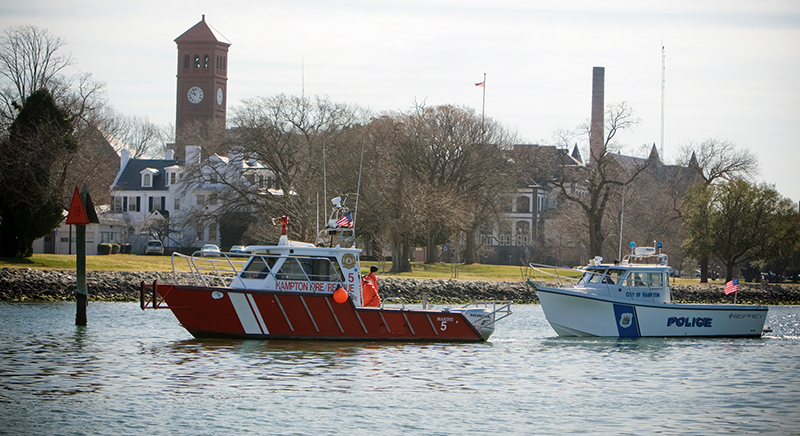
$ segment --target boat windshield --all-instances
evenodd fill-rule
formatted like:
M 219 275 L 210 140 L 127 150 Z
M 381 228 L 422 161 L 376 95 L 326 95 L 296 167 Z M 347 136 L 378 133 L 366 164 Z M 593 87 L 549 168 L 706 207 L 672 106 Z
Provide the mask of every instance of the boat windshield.
M 585 272 L 578 283 L 579 285 L 596 284 L 598 283 L 603 284 L 619 284 L 626 270 L 613 268 L 600 268 L 598 269 L 593 269 Z
M 276 272 L 274 268 L 281 256 L 254 256 L 241 273 L 242 278 L 257 279 L 264 279 L 271 273 L 275 273 L 278 280 L 301 280 L 336 282 L 343 281 L 343 276 L 336 258 L 296 257 L 290 257 L 286 259 Z

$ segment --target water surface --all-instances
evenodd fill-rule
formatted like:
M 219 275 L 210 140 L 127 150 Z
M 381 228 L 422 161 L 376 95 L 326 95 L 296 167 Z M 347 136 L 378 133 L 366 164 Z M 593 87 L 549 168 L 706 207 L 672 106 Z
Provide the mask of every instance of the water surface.
M 480 433 L 521 434 L 744 434 L 748 433 L 797 434 L 800 421 L 800 306 L 771 307 L 768 322 L 775 331 L 763 339 L 564 339 L 556 337 L 538 305 L 517 305 L 512 316 L 502 322 L 488 344 L 445 344 L 193 340 L 168 310 L 142 312 L 136 303 L 89 303 L 88 327 L 74 327 L 75 302 L 69 303 L 0 303 L 0 412 L 4 418 L 0 434 L 369 434 L 476 434 Z

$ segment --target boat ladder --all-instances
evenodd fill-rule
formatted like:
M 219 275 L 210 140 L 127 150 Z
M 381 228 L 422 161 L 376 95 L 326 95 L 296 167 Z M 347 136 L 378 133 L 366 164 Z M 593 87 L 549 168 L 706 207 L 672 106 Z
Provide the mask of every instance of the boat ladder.
M 148 284 L 144 281 L 141 282 L 140 287 L 140 307 L 142 310 L 149 309 L 169 309 L 162 296 L 157 289 L 157 280 L 153 280 L 152 284 Z

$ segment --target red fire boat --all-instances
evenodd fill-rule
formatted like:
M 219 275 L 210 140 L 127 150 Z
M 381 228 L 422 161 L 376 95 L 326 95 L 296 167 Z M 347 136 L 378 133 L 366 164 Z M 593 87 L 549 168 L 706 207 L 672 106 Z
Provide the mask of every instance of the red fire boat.
M 421 308 L 407 308 L 402 299 L 392 298 L 384 299 L 379 307 L 365 307 L 359 256 L 361 250 L 352 246 L 354 228 L 343 226 L 348 220 L 331 219 L 315 244 L 288 240 L 286 233 L 288 218 L 282 217 L 282 234 L 277 245 L 257 245 L 245 247 L 246 253 L 221 253 L 215 257 L 203 257 L 201 251 L 188 256 L 175 253 L 172 257 L 174 284 L 142 283 L 141 309 L 170 308 L 183 327 L 197 338 L 245 338 L 250 339 L 469 342 L 486 341 L 494 331 L 495 323 L 511 314 L 511 301 L 480 301 L 460 307 L 435 309 L 424 303 Z M 342 216 L 349 211 L 340 206 Z

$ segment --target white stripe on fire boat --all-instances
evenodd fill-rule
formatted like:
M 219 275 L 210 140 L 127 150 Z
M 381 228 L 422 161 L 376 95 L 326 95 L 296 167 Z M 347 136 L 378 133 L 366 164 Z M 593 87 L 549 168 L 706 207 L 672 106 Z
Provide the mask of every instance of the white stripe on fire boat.
M 260 326 L 264 334 L 270 334 L 265 324 L 259 309 L 257 306 L 252 294 L 246 294 L 251 307 L 257 318 Z
M 264 333 L 260 327 L 258 321 L 257 321 L 246 295 L 242 293 L 229 292 L 228 295 L 232 303 L 243 328 L 246 334 L 262 334 Z

